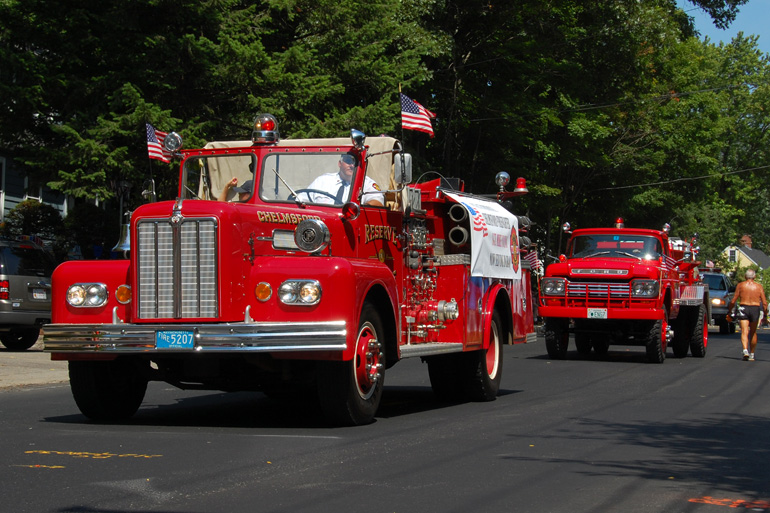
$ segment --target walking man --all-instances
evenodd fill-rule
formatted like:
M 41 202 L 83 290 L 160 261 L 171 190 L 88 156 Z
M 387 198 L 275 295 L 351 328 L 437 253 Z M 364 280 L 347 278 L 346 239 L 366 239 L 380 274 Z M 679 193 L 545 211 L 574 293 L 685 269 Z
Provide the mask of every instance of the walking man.
M 757 343 L 757 336 L 756 332 L 761 310 L 766 317 L 768 312 L 767 300 L 762 285 L 754 281 L 756 273 L 753 269 L 747 269 L 745 273 L 745 281 L 739 283 L 736 287 L 734 295 L 728 306 L 728 312 L 732 311 L 736 301 L 740 303 L 739 312 L 737 316 L 741 329 L 741 340 L 743 348 L 743 360 L 754 361 L 754 354 Z

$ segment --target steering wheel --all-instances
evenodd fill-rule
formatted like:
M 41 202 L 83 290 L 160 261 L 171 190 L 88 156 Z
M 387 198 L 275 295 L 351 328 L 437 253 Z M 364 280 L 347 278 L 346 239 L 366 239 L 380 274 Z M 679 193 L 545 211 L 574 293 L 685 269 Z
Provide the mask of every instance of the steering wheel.
M 337 202 L 337 197 L 332 194 L 322 190 L 307 188 L 302 189 L 298 189 L 293 192 L 298 194 L 303 193 L 317 193 L 328 197 L 332 199 L 335 204 L 342 204 Z M 290 193 L 288 200 L 293 200 L 295 195 Z

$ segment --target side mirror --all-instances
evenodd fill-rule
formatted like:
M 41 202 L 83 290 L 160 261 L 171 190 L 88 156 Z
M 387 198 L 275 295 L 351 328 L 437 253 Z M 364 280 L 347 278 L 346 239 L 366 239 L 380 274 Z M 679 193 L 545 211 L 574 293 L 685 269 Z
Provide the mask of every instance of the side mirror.
M 394 160 L 394 174 L 395 182 L 400 186 L 411 183 L 412 179 L 412 158 L 411 154 L 405 153 L 396 153 Z

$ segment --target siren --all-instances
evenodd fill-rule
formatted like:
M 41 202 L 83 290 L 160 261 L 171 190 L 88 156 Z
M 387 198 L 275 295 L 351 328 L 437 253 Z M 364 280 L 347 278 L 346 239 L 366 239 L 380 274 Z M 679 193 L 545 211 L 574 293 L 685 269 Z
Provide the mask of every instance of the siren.
M 277 143 L 280 139 L 278 127 L 276 118 L 270 114 L 258 114 L 255 118 L 253 123 L 252 138 L 252 142 L 256 144 Z
M 624 228 L 624 220 L 622 217 L 618 217 L 615 221 L 615 228 Z
M 522 177 L 518 177 L 516 181 L 516 187 L 513 192 L 516 193 L 528 193 L 528 190 L 526 184 L 526 179 Z

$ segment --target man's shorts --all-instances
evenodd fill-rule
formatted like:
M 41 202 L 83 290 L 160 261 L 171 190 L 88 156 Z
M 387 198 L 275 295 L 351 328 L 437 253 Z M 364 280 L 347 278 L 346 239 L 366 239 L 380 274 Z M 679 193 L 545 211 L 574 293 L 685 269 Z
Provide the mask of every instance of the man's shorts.
M 736 318 L 738 320 L 747 320 L 751 323 L 759 322 L 760 316 L 760 306 L 756 305 L 749 306 L 740 306 L 737 308 L 738 312 Z

